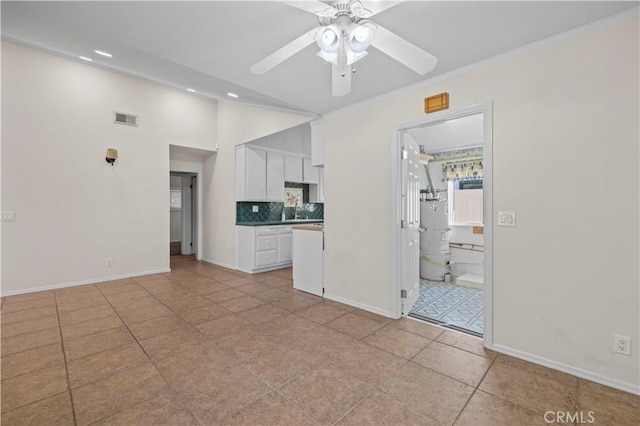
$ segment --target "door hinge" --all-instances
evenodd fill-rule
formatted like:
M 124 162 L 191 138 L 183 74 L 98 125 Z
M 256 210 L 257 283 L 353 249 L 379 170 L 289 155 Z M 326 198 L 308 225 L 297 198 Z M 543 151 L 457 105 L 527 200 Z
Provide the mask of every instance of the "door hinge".
M 193 243 L 191 242 L 190 241 L 190 246 L 193 247 Z
M 406 289 L 402 289 L 401 292 L 401 298 L 407 298 L 407 291 Z
M 193 189 L 193 185 L 190 185 L 190 189 Z
M 406 160 L 408 158 L 408 154 L 407 150 L 403 149 L 401 151 L 401 158 L 402 160 Z

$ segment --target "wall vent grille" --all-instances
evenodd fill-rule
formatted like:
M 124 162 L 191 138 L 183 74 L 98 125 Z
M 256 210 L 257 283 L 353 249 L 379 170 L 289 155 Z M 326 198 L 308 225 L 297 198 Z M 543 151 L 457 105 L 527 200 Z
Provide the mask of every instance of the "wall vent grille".
M 133 115 L 124 113 L 116 112 L 114 110 L 114 123 L 116 124 L 120 124 L 132 126 L 138 127 L 138 116 Z

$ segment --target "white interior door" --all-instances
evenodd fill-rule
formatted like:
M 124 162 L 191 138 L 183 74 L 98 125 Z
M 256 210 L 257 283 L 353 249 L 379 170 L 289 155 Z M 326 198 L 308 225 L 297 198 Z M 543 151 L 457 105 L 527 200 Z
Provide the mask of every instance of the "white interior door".
M 419 146 L 408 134 L 403 135 L 402 158 L 402 244 L 402 280 L 401 293 L 402 315 L 407 317 L 418 297 L 420 281 L 419 272 L 420 250 L 420 186 L 419 169 L 421 165 L 419 159 Z

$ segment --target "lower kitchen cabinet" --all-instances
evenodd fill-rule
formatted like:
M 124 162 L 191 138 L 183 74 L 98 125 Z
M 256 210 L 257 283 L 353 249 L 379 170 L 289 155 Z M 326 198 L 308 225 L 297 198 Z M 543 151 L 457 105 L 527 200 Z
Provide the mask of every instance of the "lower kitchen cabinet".
M 282 225 L 276 226 L 236 226 L 236 234 L 237 266 L 239 270 L 249 273 L 255 273 L 290 267 L 292 263 L 293 241 L 292 226 Z

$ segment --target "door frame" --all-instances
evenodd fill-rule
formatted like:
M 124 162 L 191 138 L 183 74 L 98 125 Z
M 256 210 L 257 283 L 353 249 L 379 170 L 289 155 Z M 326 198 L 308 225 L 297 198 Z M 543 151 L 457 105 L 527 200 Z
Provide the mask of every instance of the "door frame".
M 186 221 L 184 205 L 182 211 L 182 228 L 181 233 L 183 239 L 181 249 L 183 253 L 186 242 L 184 240 L 186 235 L 190 239 L 195 235 L 196 239 L 194 248 L 193 246 L 190 251 L 192 255 L 195 250 L 197 260 L 202 260 L 202 176 L 202 171 L 192 171 L 186 168 L 171 169 L 169 174 L 180 175 L 183 179 L 183 183 L 182 187 L 183 193 L 183 202 L 184 200 L 184 193 L 190 185 L 185 183 L 187 176 L 191 177 L 195 176 L 196 180 L 196 190 L 191 192 L 190 209 L 189 219 L 191 222 L 191 230 L 192 234 L 185 235 L 184 221 Z M 193 231 L 195 227 L 195 233 Z
M 402 181 L 401 170 L 401 162 L 402 136 L 408 129 L 433 125 L 454 119 L 482 113 L 484 121 L 483 166 L 483 181 L 484 251 L 484 281 L 483 288 L 484 318 L 484 346 L 491 349 L 493 345 L 493 172 L 492 101 L 488 100 L 474 105 L 436 112 L 424 118 L 392 127 L 390 134 L 389 154 L 390 164 L 390 276 L 390 286 L 391 314 L 396 318 L 401 317 L 401 305 L 402 267 L 403 263 L 401 246 L 402 194 L 401 185 Z

